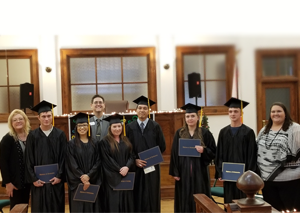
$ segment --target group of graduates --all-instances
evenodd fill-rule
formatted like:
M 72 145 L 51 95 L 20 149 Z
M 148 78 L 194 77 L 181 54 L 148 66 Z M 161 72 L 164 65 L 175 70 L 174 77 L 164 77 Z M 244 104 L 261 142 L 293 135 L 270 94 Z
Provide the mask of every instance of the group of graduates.
M 18 203 L 28 203 L 30 189 L 31 191 L 31 212 L 65 212 L 65 195 L 64 182 L 68 182 L 68 188 L 70 212 L 160 212 L 160 169 L 159 164 L 149 168 L 146 161 L 139 159 L 139 153 L 158 146 L 162 154 L 165 150 L 166 144 L 162 130 L 158 123 L 149 118 L 150 106 L 156 103 L 142 95 L 135 100 L 138 119 L 126 125 L 121 122 L 123 116 L 116 114 L 108 116 L 103 113 L 105 108 L 104 98 L 99 95 L 94 95 L 91 101 L 93 116 L 83 113 L 78 113 L 70 119 L 76 123 L 74 131 L 74 138 L 67 142 L 64 132 L 53 125 L 54 119 L 52 110 L 56 105 L 43 101 L 31 109 L 38 112 L 39 128 L 31 131 L 28 117 L 20 110 L 15 110 L 9 115 L 8 123 L 10 130 L 3 138 L 0 145 L 0 166 L 3 179 L 2 183 L 11 201 L 11 208 Z M 278 185 L 272 183 L 277 180 L 274 172 L 279 176 L 284 173 L 284 178 L 300 186 L 297 162 L 299 158 L 299 134 L 298 125 L 292 121 L 285 107 L 277 103 L 272 106 L 267 130 L 262 130 L 256 142 L 254 131 L 241 121 L 243 110 L 249 103 L 232 97 L 225 105 L 229 108 L 230 125 L 220 130 L 217 147 L 212 132 L 201 126 L 201 117 L 197 114 L 201 107 L 189 103 L 181 107 L 185 112 L 185 121 L 183 127 L 177 130 L 174 136 L 171 153 L 169 173 L 175 180 L 174 212 L 196 212 L 193 194 L 203 193 L 210 197 L 210 179 L 207 166 L 214 160 L 216 169 L 216 177 L 222 182 L 222 162 L 245 163 L 245 171 L 251 170 L 262 176 L 267 188 L 263 191 L 264 199 L 272 205 L 276 205 L 273 198 L 268 195 L 271 188 L 273 194 L 280 194 L 275 198 L 281 206 L 276 206 L 277 209 L 297 208 L 296 203 L 282 198 L 283 189 L 288 188 L 286 184 Z M 83 185 L 84 191 L 92 185 L 99 185 L 100 189 L 95 202 L 86 202 L 73 199 L 79 184 Z M 180 138 L 200 140 L 200 144 L 194 147 L 201 157 L 179 156 L 179 142 Z M 47 182 L 38 179 L 33 167 L 47 164 L 58 164 L 58 174 Z M 224 202 L 228 203 L 246 196 L 236 186 L 235 182 L 224 181 Z M 281 147 L 285 136 L 288 140 L 289 151 L 285 156 L 280 149 L 280 163 L 276 156 L 268 159 L 267 150 L 260 151 L 260 147 L 267 143 L 269 148 L 273 146 Z M 129 172 L 135 172 L 134 190 L 113 190 Z M 287 118 L 289 125 L 282 124 L 282 117 Z M 268 133 L 277 130 L 277 135 Z M 297 126 L 292 132 L 290 126 Z M 268 135 L 264 143 L 262 138 Z M 278 181 L 282 184 L 282 176 Z M 278 131 L 278 125 L 282 125 Z M 270 149 L 274 154 L 274 149 Z

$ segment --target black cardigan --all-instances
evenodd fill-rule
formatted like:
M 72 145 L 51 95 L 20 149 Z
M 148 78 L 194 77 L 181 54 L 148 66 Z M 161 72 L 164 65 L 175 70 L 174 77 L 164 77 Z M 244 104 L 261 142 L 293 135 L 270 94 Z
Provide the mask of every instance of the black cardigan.
M 17 147 L 17 143 L 19 143 L 19 141 L 15 141 L 13 137 L 7 133 L 2 139 L 0 145 L 0 166 L 2 178 L 2 186 L 5 187 L 7 183 L 12 183 L 16 188 L 20 189 L 21 187 L 21 179 L 20 168 L 19 157 Z

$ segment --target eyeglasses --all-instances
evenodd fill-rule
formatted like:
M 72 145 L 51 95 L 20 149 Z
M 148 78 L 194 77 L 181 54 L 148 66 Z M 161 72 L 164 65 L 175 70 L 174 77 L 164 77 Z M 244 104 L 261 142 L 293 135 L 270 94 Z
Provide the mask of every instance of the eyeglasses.
M 99 104 L 103 104 L 105 102 L 100 101 L 96 101 L 92 103 L 96 105 Z
M 88 127 L 88 124 L 77 124 L 77 127 L 80 128 Z
M 23 121 L 25 119 L 23 118 L 19 118 L 11 120 L 14 122 Z

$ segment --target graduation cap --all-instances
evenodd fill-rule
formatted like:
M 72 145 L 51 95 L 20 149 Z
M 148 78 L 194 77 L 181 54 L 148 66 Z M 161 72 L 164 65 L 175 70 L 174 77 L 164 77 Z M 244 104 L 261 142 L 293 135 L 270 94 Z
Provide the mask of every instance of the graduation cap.
M 30 109 L 36 112 L 38 112 L 39 115 L 42 112 L 46 112 L 50 111 L 57 106 L 55 105 L 44 100 L 40 102 L 40 103 Z
M 55 106 L 57 105 L 48 102 L 44 100 L 40 102 L 40 103 L 30 109 L 36 112 L 38 112 L 39 115 L 41 113 L 44 112 L 52 111 L 52 115 L 53 119 L 52 124 L 54 127 L 54 113 L 53 108 L 57 107 Z
M 80 112 L 75 115 L 69 118 L 74 121 L 75 121 L 76 124 L 81 123 L 88 123 L 88 136 L 90 136 L 90 120 L 89 118 L 94 115 L 90 115 L 85 113 Z
M 125 125 L 125 116 L 120 115 L 116 113 L 117 114 L 114 114 L 110 116 L 103 119 L 104 120 L 108 121 L 110 125 L 117 123 L 122 123 L 121 120 L 122 118 L 123 120 L 123 128 L 124 136 L 126 136 Z
M 185 105 L 181 107 L 179 107 L 187 112 L 185 113 L 194 113 L 198 114 L 198 111 L 201 110 L 201 113 L 199 123 L 199 127 L 201 127 L 202 121 L 202 117 L 203 111 L 202 107 L 189 103 Z
M 150 119 L 150 106 L 151 106 L 156 103 L 157 102 L 155 102 L 148 98 L 144 96 L 140 96 L 140 97 L 134 100 L 133 102 L 137 104 L 138 105 L 147 105 L 148 107 L 148 111 L 149 117 Z
M 230 108 L 239 108 L 241 109 L 246 107 L 246 106 L 250 103 L 236 98 L 234 98 L 233 97 L 229 99 L 224 105 Z

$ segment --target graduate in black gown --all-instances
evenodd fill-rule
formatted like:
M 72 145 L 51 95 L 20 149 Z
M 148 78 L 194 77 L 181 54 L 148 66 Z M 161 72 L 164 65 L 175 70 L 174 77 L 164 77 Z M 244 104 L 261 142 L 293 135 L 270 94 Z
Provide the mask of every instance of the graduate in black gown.
M 139 159 L 138 154 L 139 153 L 158 145 L 162 154 L 166 148 L 165 139 L 162 130 L 158 123 L 148 118 L 150 108 L 155 102 L 149 99 L 144 96 L 142 96 L 133 101 L 133 102 L 137 104 L 136 112 L 137 112 L 138 119 L 126 125 L 126 133 L 129 139 L 133 146 L 133 150 L 136 158 L 135 162 L 136 166 L 136 176 L 134 189 L 135 211 L 138 212 L 161 212 L 160 187 L 160 164 L 153 166 L 154 171 L 149 173 L 145 174 L 144 169 L 146 166 L 147 162 Z M 142 127 L 140 126 L 145 125 Z
M 84 186 L 84 189 L 87 189 L 91 184 L 96 185 L 101 185 L 100 161 L 100 155 L 98 147 L 98 143 L 92 138 L 91 130 L 89 124 L 89 119 L 88 114 L 83 113 L 79 113 L 72 117 L 71 118 L 71 122 L 75 121 L 76 123 L 74 138 L 68 142 L 66 156 L 66 173 L 68 185 L 69 193 L 69 202 L 70 212 L 100 212 L 100 199 L 96 199 L 94 203 L 90 202 L 78 201 L 73 200 L 75 194 L 78 186 L 81 182 Z
M 121 123 L 122 115 L 115 114 L 103 119 L 110 122 L 107 136 L 102 140 L 100 142 L 100 149 L 102 161 L 102 166 L 104 174 L 104 182 L 103 180 L 104 192 L 105 194 L 103 198 L 105 202 L 105 212 L 133 212 L 134 210 L 133 190 L 113 190 L 121 181 L 122 177 L 126 176 L 130 172 L 134 171 L 134 156 L 132 150 L 132 146 L 127 137 L 123 135 L 123 127 Z
M 186 110 L 185 117 L 185 122 L 184 126 L 176 131 L 173 142 L 172 147 L 170 165 L 169 173 L 176 180 L 175 187 L 174 212 L 196 212 L 196 205 L 194 199 L 193 194 L 203 193 L 209 197 L 211 196 L 210 189 L 210 179 L 207 167 L 215 156 L 216 146 L 214 138 L 209 130 L 199 126 L 199 116 L 197 113 L 201 108 L 201 107 L 188 103 L 180 109 Z M 200 154 L 200 157 L 179 156 L 179 138 L 190 139 L 200 139 L 200 145 L 195 147 Z
M 239 163 L 245 163 L 245 171 L 250 170 L 257 173 L 257 146 L 256 141 L 255 134 L 253 130 L 247 126 L 243 124 L 241 119 L 243 114 L 242 109 L 246 107 L 249 103 L 236 98 L 232 98 L 223 105 L 229 107 L 228 113 L 231 121 L 231 124 L 225 127 L 221 130 L 219 134 L 217 146 L 217 150 L 215 162 L 216 174 L 216 178 L 222 181 L 222 162 Z M 235 199 L 245 198 L 246 196 L 243 192 L 236 187 L 236 182 L 224 181 L 224 203 L 232 203 L 232 200 Z
M 61 130 L 53 126 L 52 127 L 53 115 L 50 108 L 57 106 L 45 101 L 43 101 L 31 109 L 38 112 L 38 118 L 40 122 L 40 127 L 30 132 L 27 139 L 25 154 L 26 161 L 25 172 L 27 182 L 32 184 L 31 187 L 31 212 L 65 212 L 65 192 L 64 188 L 65 174 L 65 152 L 67 141 L 65 133 Z M 51 182 L 47 183 L 38 179 L 34 171 L 34 166 L 47 165 L 50 164 L 58 164 L 58 172 L 56 176 L 49 180 Z

